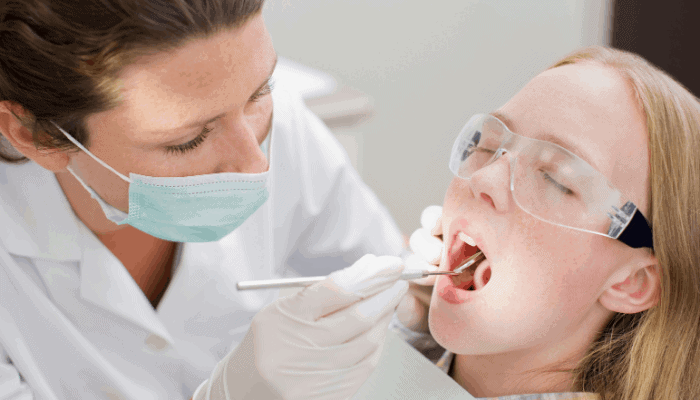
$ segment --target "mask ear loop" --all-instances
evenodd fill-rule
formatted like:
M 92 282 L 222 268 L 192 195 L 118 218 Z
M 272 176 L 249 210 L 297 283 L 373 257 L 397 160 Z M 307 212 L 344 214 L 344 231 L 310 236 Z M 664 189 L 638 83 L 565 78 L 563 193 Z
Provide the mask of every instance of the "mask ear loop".
M 83 151 L 100 164 L 115 174 L 128 183 L 132 183 L 132 180 L 119 172 L 95 156 L 80 143 L 68 133 L 55 123 L 56 122 L 50 121 L 60 131 L 74 144 Z

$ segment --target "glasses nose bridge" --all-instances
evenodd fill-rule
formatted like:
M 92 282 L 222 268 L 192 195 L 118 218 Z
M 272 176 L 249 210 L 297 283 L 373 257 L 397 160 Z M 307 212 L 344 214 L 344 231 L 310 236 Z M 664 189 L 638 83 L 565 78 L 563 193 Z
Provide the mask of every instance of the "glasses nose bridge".
M 505 174 L 507 177 L 509 187 L 512 186 L 512 173 L 514 166 L 514 159 L 515 155 L 508 149 L 502 146 L 501 145 L 494 153 L 488 161 L 470 175 L 493 175 L 494 177 L 503 174 L 503 172 L 496 172 L 496 170 L 506 168 Z M 498 162 L 505 153 L 509 155 L 505 161 L 506 165 L 500 165 Z
M 501 156 L 508 152 L 509 154 L 510 152 L 510 151 L 503 147 L 501 147 L 494 153 L 493 160 L 494 161 L 498 160 Z
M 508 153 L 509 157 L 509 166 L 512 170 L 515 166 L 515 160 L 518 158 L 519 154 L 524 147 L 527 147 L 528 143 L 531 139 L 527 137 L 519 135 L 507 129 L 506 134 L 507 136 L 503 137 L 499 146 L 489 162 L 483 167 L 487 166 L 501 158 L 504 154 Z
M 498 147 L 489 161 L 484 165 L 481 168 L 487 167 L 499 160 L 504 154 L 509 153 L 509 165 L 512 169 L 513 165 L 513 160 L 516 155 L 513 150 L 514 150 L 514 144 L 511 136 L 510 138 L 507 138 L 501 142 L 500 146 Z

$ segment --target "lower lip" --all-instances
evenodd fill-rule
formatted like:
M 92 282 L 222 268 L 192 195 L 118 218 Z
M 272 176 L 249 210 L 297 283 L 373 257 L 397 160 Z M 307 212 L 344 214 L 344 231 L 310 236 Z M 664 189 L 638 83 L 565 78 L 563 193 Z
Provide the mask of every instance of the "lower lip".
M 439 297 L 448 303 L 453 304 L 461 304 L 469 300 L 471 297 L 472 292 L 464 290 L 458 289 L 452 284 L 452 280 L 448 277 L 438 277 L 436 284 L 436 289 Z

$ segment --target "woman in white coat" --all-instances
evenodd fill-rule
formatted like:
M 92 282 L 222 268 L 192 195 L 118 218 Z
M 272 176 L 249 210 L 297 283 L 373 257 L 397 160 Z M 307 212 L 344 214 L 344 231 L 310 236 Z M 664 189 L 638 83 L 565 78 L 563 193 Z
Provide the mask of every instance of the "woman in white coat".
M 236 281 L 298 275 L 324 275 L 349 265 L 366 253 L 398 256 L 404 239 L 385 209 L 351 167 L 345 153 L 326 128 L 297 97 L 273 88 L 270 80 L 277 58 L 260 13 L 263 0 L 147 0 L 35 1 L 13 0 L 0 3 L 0 130 L 6 142 L 0 169 L 0 398 L 32 394 L 37 398 L 187 399 L 245 336 L 254 314 L 277 297 L 274 291 L 237 293 Z M 355 269 L 319 286 L 339 294 L 334 307 L 372 300 L 376 315 L 354 324 L 373 338 L 351 365 L 367 365 L 406 285 L 396 285 L 397 259 L 367 257 Z M 272 330 L 265 348 L 256 348 L 258 362 L 270 353 L 286 322 L 281 316 L 276 323 L 260 323 L 257 327 Z M 323 306 L 319 287 L 296 300 L 299 313 Z M 385 274 L 384 282 L 358 295 L 355 286 L 374 274 Z M 303 352 L 287 354 L 288 346 L 274 353 L 303 360 Z M 284 384 L 267 374 L 266 381 L 284 393 Z M 267 372 L 250 361 L 248 373 Z M 316 320 L 336 310 L 317 309 Z M 322 328 L 338 341 L 333 327 Z M 287 308 L 288 323 L 297 316 Z M 356 388 L 349 380 L 344 390 Z M 285 308 L 279 305 L 266 316 Z

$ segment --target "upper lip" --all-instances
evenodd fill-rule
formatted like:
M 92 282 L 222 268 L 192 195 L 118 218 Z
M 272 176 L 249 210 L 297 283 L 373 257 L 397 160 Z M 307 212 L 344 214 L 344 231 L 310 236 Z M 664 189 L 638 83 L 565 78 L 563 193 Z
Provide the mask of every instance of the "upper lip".
M 483 252 L 488 259 L 488 253 L 484 250 L 483 241 L 480 236 L 474 234 L 468 231 L 470 226 L 466 219 L 456 219 L 450 224 L 449 231 L 449 241 L 447 249 L 448 251 L 447 257 L 448 263 L 451 258 L 453 249 L 456 240 L 462 240 L 457 237 L 460 232 L 462 232 L 474 239 L 479 250 Z M 454 269 L 459 265 L 447 265 L 448 269 Z

